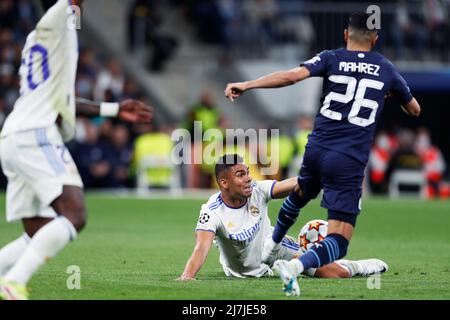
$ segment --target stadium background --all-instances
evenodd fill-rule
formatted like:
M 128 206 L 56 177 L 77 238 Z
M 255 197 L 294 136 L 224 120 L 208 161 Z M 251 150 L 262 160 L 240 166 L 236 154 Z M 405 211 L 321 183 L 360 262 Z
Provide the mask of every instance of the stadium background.
M 88 191 L 88 207 L 92 217 L 85 236 L 40 273 L 34 283 L 48 287 L 57 280 L 63 284 L 66 275 L 62 269 L 79 254 L 93 260 L 81 269 L 94 277 L 104 267 L 94 262 L 96 253 L 84 253 L 97 244 L 123 258 L 123 265 L 134 262 L 118 272 L 129 286 L 125 295 L 106 289 L 116 284 L 114 268 L 108 269 L 106 279 L 114 279 L 88 298 L 179 298 L 195 299 L 187 285 L 178 285 L 176 294 L 167 294 L 167 281 L 180 273 L 193 245 L 192 233 L 200 205 L 213 191 L 214 186 L 208 166 L 174 166 L 168 159 L 173 143 L 169 137 L 176 127 L 191 130 L 193 120 L 202 120 L 205 128 L 279 128 L 281 136 L 281 166 L 278 174 L 267 178 L 281 178 L 295 174 L 310 121 L 319 108 L 320 80 L 312 79 L 302 84 L 283 89 L 249 92 L 233 105 L 222 96 L 226 82 L 254 78 L 269 72 L 293 67 L 323 50 L 343 46 L 342 31 L 349 13 L 362 10 L 372 3 L 381 7 L 381 32 L 377 49 L 394 62 L 408 82 L 423 110 L 420 118 L 412 119 L 403 114 L 394 99 L 387 102 L 377 132 L 388 134 L 390 143 L 386 150 L 391 158 L 403 137 L 421 164 L 412 168 L 426 178 L 425 161 L 414 146 L 415 133 L 428 128 L 433 143 L 442 153 L 445 165 L 440 169 L 438 180 L 426 183 L 438 187 L 433 193 L 424 189 L 423 198 L 444 198 L 431 202 L 412 200 L 389 200 L 388 195 L 397 196 L 389 190 L 389 178 L 396 167 L 386 160 L 381 180 L 365 182 L 365 191 L 368 213 L 358 232 L 350 254 L 362 258 L 368 254 L 385 255 L 399 264 L 409 260 L 419 247 L 427 250 L 423 243 L 432 242 L 448 253 L 449 211 L 450 110 L 448 103 L 450 96 L 450 1 L 375 1 L 235 0 L 169 1 L 87 0 L 81 16 L 80 55 L 76 88 L 78 96 L 96 100 L 117 101 L 131 97 L 145 100 L 156 108 L 153 126 L 132 126 L 107 119 L 79 119 L 76 140 L 69 145 Z M 40 16 L 39 1 L 1 0 L 0 5 L 0 126 L 11 109 L 18 95 L 20 52 L 26 36 Z M 400 268 L 401 281 L 396 281 L 390 298 L 448 298 L 448 282 L 441 279 L 448 256 L 439 256 L 437 248 L 428 255 L 422 254 L 416 264 Z M 126 274 L 140 267 L 155 267 L 151 260 L 175 262 L 168 270 L 154 270 L 161 278 L 150 297 L 144 287 L 134 292 Z M 430 283 L 433 293 L 415 292 L 402 295 L 400 287 L 408 284 L 411 279 L 421 281 L 422 267 L 429 264 L 437 266 Z M 399 257 L 383 238 L 397 237 L 397 228 L 410 228 L 400 239 L 416 238 Z M 217 253 L 212 253 L 203 272 L 213 285 L 225 282 L 217 262 Z M 70 298 L 72 293 L 63 289 L 49 293 L 41 288 L 37 290 L 38 298 Z M 19 226 L 6 226 L 3 221 L 0 225 L 2 245 L 14 237 Z M 325 214 L 316 201 L 302 219 L 323 218 Z M 119 195 L 147 199 L 164 198 L 151 205 L 140 200 L 114 199 Z M 105 240 L 98 242 L 102 234 L 107 238 L 122 229 L 115 246 Z M 428 222 L 432 230 L 428 236 L 415 234 Z M 321 292 L 306 297 L 334 298 L 339 295 Z M 343 292 L 338 282 L 327 282 L 324 287 Z M 220 299 L 220 293 L 209 288 L 203 296 Z M 252 292 L 242 297 L 261 299 L 267 296 Z M 175 234 L 168 237 L 160 231 L 167 229 L 168 223 Z M 343 297 L 364 298 L 365 293 L 356 292 Z M 234 284 L 227 285 L 230 294 L 224 298 L 233 298 Z M 114 267 L 119 262 L 109 255 L 107 260 Z M 271 216 L 275 215 L 280 204 L 272 205 Z M 146 252 L 129 256 L 128 249 Z M 263 286 L 276 287 L 276 281 L 269 281 Z M 371 226 L 379 226 L 380 234 L 376 235 Z M 4 191 L 6 181 L 2 175 L 1 186 Z M 379 223 L 391 220 L 395 225 Z M 117 207 L 110 204 L 123 200 Z M 83 298 L 85 291 L 74 297 Z M 249 153 L 258 146 L 249 146 Z M 414 218 L 405 223 L 411 213 Z M 137 231 L 134 223 L 143 227 Z M 202 147 L 193 144 L 193 150 Z

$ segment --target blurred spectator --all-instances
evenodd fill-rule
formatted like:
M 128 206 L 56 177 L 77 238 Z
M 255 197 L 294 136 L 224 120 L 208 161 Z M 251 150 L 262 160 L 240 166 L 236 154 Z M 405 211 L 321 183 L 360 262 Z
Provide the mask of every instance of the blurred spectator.
M 295 135 L 295 153 L 300 156 L 303 157 L 308 139 L 308 135 L 312 132 L 314 124 L 314 119 L 308 116 L 301 116 L 297 122 L 297 131 Z
M 5 112 L 8 113 L 11 111 L 18 96 L 17 83 L 16 84 L 17 79 L 13 65 L 9 63 L 4 63 L 0 65 L 0 94 L 5 104 Z
M 78 72 L 78 76 L 84 76 L 88 78 L 92 81 L 94 81 L 97 77 L 97 71 L 98 67 L 95 58 L 95 53 L 93 49 L 89 47 L 86 47 L 82 49 L 81 48 L 79 56 L 77 72 Z
M 370 191 L 373 193 L 386 193 L 388 186 L 387 187 L 386 173 L 391 157 L 393 150 L 389 137 L 387 133 L 382 131 L 376 135 L 373 147 L 369 156 L 368 166 L 369 176 L 369 181 Z
M 413 171 L 422 172 L 423 168 L 423 164 L 422 160 L 415 150 L 414 147 L 414 133 L 408 129 L 404 129 L 398 133 L 398 143 L 399 141 L 398 149 L 395 151 L 390 160 L 386 172 L 386 181 L 390 181 L 391 177 L 396 170 L 409 170 Z M 405 190 L 409 188 L 406 185 Z
M 123 91 L 122 99 L 130 99 L 145 100 L 145 97 L 142 97 L 140 92 L 139 89 L 134 81 L 127 77 L 124 84 Z
M 449 4 L 447 1 L 439 0 L 425 0 L 423 2 L 427 28 L 430 39 L 430 44 L 432 48 L 437 48 L 441 60 L 447 62 L 449 61 L 449 50 L 450 46 L 449 44 L 450 28 L 449 23 L 448 8 Z
M 123 91 L 124 87 L 125 79 L 122 69 L 119 62 L 114 59 L 110 59 L 107 64 L 107 68 L 99 72 L 94 91 L 94 96 L 95 100 L 100 101 L 117 101 L 121 98 Z
M 202 136 L 208 130 L 213 129 L 224 130 L 223 125 L 224 119 L 221 114 L 216 105 L 216 103 L 211 92 L 206 89 L 201 93 L 199 101 L 193 104 L 184 122 L 183 126 L 189 131 L 192 138 L 196 136 L 195 131 L 195 123 L 198 127 L 201 123 L 201 132 Z M 201 165 L 194 163 L 186 168 L 188 170 L 187 175 L 187 186 L 193 188 L 210 188 L 212 184 L 213 164 L 208 164 L 203 160 Z M 191 148 L 191 155 L 203 154 L 203 150 L 208 147 L 211 143 L 223 143 L 223 141 L 206 142 L 200 141 L 193 141 Z
M 100 140 L 103 141 L 108 142 L 112 140 L 113 138 L 113 120 L 110 118 L 97 118 L 90 121 L 92 122 L 96 122 L 98 127 L 98 131 L 99 133 L 98 135 Z
M 131 51 L 144 51 L 144 56 L 147 48 L 151 49 L 151 53 L 144 63 L 147 65 L 150 70 L 157 71 L 163 70 L 165 64 L 174 52 L 178 44 L 178 43 L 175 37 L 162 33 L 159 29 L 162 22 L 160 13 L 158 15 L 156 1 L 150 0 L 135 0 L 130 9 L 128 15 L 128 46 Z
M 17 9 L 14 5 L 14 2 L 11 0 L 4 0 L 0 1 L 0 27 L 2 28 L 15 29 L 17 25 L 17 15 L 18 17 Z
M 111 164 L 108 162 L 109 158 L 109 150 L 108 145 L 104 142 L 99 140 L 99 135 L 98 128 L 88 120 L 80 120 L 83 126 L 78 128 L 84 128 L 84 134 L 78 133 L 85 140 L 75 146 L 74 158 L 86 189 L 99 188 L 107 188 L 113 186 L 113 177 Z
M 243 5 L 243 9 L 251 23 L 257 27 L 258 33 L 267 35 L 268 37 L 272 38 L 274 34 L 274 27 L 278 13 L 277 3 L 273 0 L 247 0 Z
M 159 131 L 154 124 L 138 125 L 138 127 L 141 133 L 134 142 L 133 166 L 136 172 L 137 183 L 137 187 L 168 188 L 172 186 L 174 174 L 176 169 L 171 160 L 171 155 L 173 143 L 170 134 L 166 132 Z
M 289 176 L 291 177 L 297 175 L 302 163 L 305 150 L 308 140 L 308 135 L 312 132 L 314 124 L 314 119 L 308 116 L 303 116 L 298 119 L 297 124 L 296 131 L 294 134 L 294 153 L 293 158 L 289 167 L 288 177 Z
M 245 24 L 241 29 L 246 34 L 239 45 L 241 50 L 245 49 L 259 53 L 263 55 L 268 53 L 266 49 L 273 43 L 275 36 L 275 26 L 278 13 L 276 2 L 273 0 L 249 0 L 243 2 L 243 12 L 245 19 Z
M 201 0 L 193 2 L 191 6 L 192 18 L 192 22 L 196 25 L 197 33 L 200 39 L 205 42 L 208 43 L 218 44 L 225 50 L 229 49 L 232 44 L 239 36 L 239 32 L 242 31 L 241 26 L 242 13 L 239 4 L 234 0 Z
M 34 29 L 34 23 L 37 19 L 37 14 L 36 9 L 32 3 L 28 0 L 19 0 L 15 3 L 17 11 L 19 18 L 18 24 L 21 31 L 17 33 L 17 37 L 20 42 L 22 42 L 30 31 Z
M 279 132 L 278 139 L 274 139 L 270 136 L 267 143 L 268 145 L 267 155 L 272 159 L 272 165 L 275 159 L 272 155 L 275 153 L 278 158 L 278 169 L 276 173 L 267 177 L 267 179 L 272 179 L 281 181 L 289 177 L 289 167 L 293 160 L 295 149 L 295 144 L 292 138 L 285 132 L 282 128 Z M 276 128 L 278 126 L 272 126 L 272 128 Z M 267 131 L 271 133 L 271 130 Z
M 221 114 L 216 105 L 216 103 L 211 92 L 208 90 L 204 90 L 201 94 L 199 101 L 192 105 L 188 114 L 184 127 L 190 132 L 191 136 L 194 136 L 194 122 L 197 121 L 201 122 L 202 128 L 202 134 L 209 129 L 214 129 L 212 128 L 221 129 L 222 127 L 222 123 L 224 119 Z
M 391 35 L 393 39 L 395 59 L 406 59 L 404 48 L 407 43 L 412 43 L 414 50 L 414 57 L 420 59 L 424 59 L 424 46 L 427 40 L 427 32 L 424 23 L 423 9 L 419 7 L 414 7 L 414 3 L 409 0 L 399 0 L 395 14 L 395 20 L 391 27 Z
M 76 94 L 77 96 L 92 100 L 94 99 L 94 90 L 97 80 L 97 64 L 95 58 L 95 54 L 92 48 L 87 47 L 80 50 L 77 73 L 76 86 Z
M 111 137 L 111 145 L 109 155 L 109 161 L 112 165 L 113 177 L 114 180 L 113 187 L 118 188 L 130 188 L 134 186 L 134 182 L 129 170 L 132 162 L 133 149 L 130 143 L 130 136 L 129 131 L 126 125 L 121 123 L 119 123 L 113 126 Z
M 415 150 L 420 156 L 424 164 L 425 172 L 428 184 L 427 193 L 427 198 L 434 198 L 440 195 L 440 187 L 444 173 L 446 168 L 446 164 L 439 148 L 434 145 L 432 145 L 430 133 L 428 129 L 423 127 L 418 129 L 417 135 L 415 143 Z

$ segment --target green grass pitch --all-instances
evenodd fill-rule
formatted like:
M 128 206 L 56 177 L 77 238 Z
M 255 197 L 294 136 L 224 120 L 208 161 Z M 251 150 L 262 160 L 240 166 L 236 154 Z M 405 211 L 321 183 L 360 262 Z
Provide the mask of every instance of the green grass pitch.
M 253 299 L 294 299 L 283 295 L 278 277 L 259 279 L 230 279 L 225 277 L 218 261 L 218 250 L 213 246 L 205 264 L 198 275 L 198 281 L 182 282 L 174 281 L 181 273 L 194 245 L 194 233 L 201 200 L 150 200 L 88 195 L 87 200 L 89 218 L 87 227 L 79 237 L 39 271 L 29 284 L 32 299 L 150 299 L 154 300 Z M 391 200 L 379 198 L 364 200 L 362 213 L 357 222 L 357 226 L 347 257 L 353 259 L 376 257 L 384 259 L 391 269 L 381 277 L 381 289 L 368 289 L 366 278 L 341 279 L 300 279 L 302 294 L 301 299 L 450 299 L 450 201 Z M 324 209 L 319 207 L 319 201 L 315 200 L 304 209 L 298 222 L 291 230 L 290 234 L 295 236 L 301 226 L 309 219 L 326 217 Z M 5 224 L 4 219 L 0 223 L 0 247 L 22 234 L 21 223 Z M 66 283 L 69 276 L 66 269 L 72 265 L 80 266 L 81 273 L 81 290 L 69 290 Z M 282 202 L 273 200 L 270 207 L 270 214 L 273 222 Z M 0 196 L 0 205 L 4 209 L 4 196 Z

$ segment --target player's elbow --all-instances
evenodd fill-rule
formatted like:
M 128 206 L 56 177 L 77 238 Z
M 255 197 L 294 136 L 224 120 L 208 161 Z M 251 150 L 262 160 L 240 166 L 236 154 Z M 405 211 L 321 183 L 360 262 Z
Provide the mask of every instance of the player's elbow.
M 291 85 L 296 83 L 301 80 L 297 72 L 289 71 L 286 74 L 286 81 L 287 85 Z
M 421 112 L 421 108 L 419 104 L 415 98 L 413 98 L 408 104 L 406 107 L 406 108 L 408 111 L 408 113 L 410 116 L 417 117 L 419 116 Z
M 419 117 L 420 113 L 421 113 L 421 109 L 420 106 L 416 106 L 418 107 L 414 108 L 414 110 L 413 110 L 411 115 L 414 117 Z

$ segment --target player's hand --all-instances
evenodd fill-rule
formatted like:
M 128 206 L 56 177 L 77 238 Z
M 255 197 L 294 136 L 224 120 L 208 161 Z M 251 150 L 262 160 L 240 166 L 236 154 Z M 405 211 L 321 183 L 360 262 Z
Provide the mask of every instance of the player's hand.
M 233 102 L 236 99 L 243 94 L 246 90 L 246 83 L 244 82 L 240 82 L 236 83 L 231 83 L 227 84 L 226 88 L 224 92 L 226 98 Z
M 175 281 L 195 281 L 197 280 L 193 277 L 192 277 L 181 275 L 181 276 L 175 279 Z
M 125 121 L 137 123 L 150 123 L 153 117 L 153 108 L 147 105 L 142 102 L 137 100 L 128 99 L 121 102 L 119 108 L 118 118 Z

